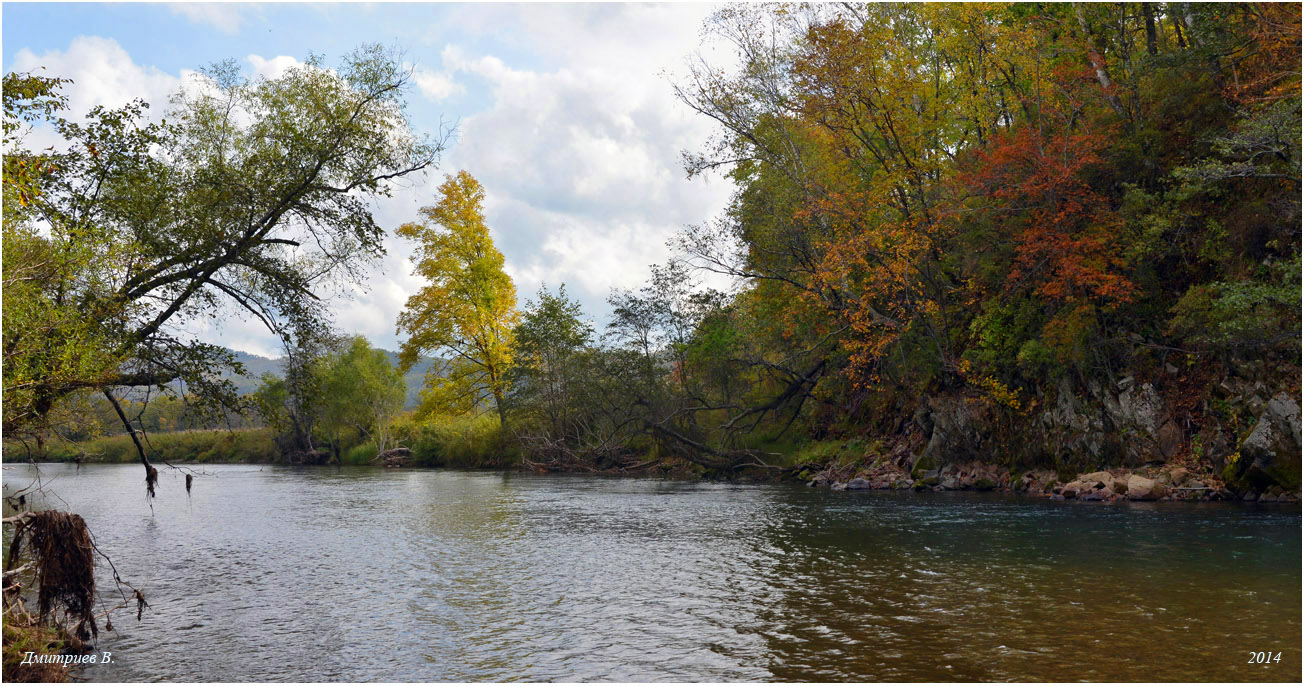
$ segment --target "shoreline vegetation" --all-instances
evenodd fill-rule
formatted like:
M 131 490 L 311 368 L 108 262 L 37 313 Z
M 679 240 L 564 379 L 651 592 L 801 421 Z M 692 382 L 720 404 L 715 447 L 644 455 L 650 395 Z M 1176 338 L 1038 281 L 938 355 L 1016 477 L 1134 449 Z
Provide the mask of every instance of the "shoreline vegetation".
M 372 441 L 362 439 L 342 445 L 338 459 L 324 453 L 318 465 L 514 470 L 542 473 L 579 473 L 688 479 L 730 479 L 764 482 L 797 482 L 833 490 L 991 491 L 1023 494 L 1035 498 L 1100 502 L 1149 501 L 1300 502 L 1300 490 L 1273 484 L 1261 490 L 1232 486 L 1208 464 L 1194 459 L 1155 462 L 1131 467 L 1113 466 L 1082 472 L 1003 464 L 976 458 L 941 462 L 920 458 L 900 466 L 887 457 L 875 457 L 883 444 L 859 439 L 814 441 L 795 448 L 785 456 L 769 453 L 775 460 L 767 468 L 745 467 L 722 473 L 673 455 L 653 456 L 611 466 L 539 464 L 527 457 L 498 431 L 497 417 L 463 418 L 419 433 L 402 452 L 402 459 L 384 459 Z M 297 465 L 279 451 L 273 430 L 264 427 L 228 430 L 192 430 L 151 434 L 152 457 L 166 465 L 232 464 Z M 113 435 L 78 443 L 52 443 L 42 461 L 87 464 L 126 464 L 138 461 L 134 444 L 128 435 Z M 7 455 L 17 454 L 13 446 L 5 446 Z

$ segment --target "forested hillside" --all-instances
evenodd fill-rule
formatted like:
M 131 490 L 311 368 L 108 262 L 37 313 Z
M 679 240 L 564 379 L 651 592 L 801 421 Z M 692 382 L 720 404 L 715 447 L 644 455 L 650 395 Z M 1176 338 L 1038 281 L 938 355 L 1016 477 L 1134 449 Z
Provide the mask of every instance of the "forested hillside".
M 1299 488 L 1301 211 L 1300 6 L 1291 4 L 1032 3 L 725 8 L 706 25 L 706 42 L 732 52 L 737 65 L 701 61 L 675 86 L 684 103 L 719 125 L 713 145 L 684 155 L 689 174 L 725 173 L 738 189 L 726 214 L 685 230 L 678 244 L 682 256 L 640 292 L 615 294 L 607 348 L 579 344 L 557 351 L 559 337 L 523 332 L 517 344 L 560 361 L 531 366 L 516 391 L 525 415 L 517 429 L 561 459 L 594 459 L 637 442 L 636 432 L 661 448 L 717 467 L 762 462 L 811 439 L 835 439 L 851 461 L 921 471 L 974 457 L 1011 467 L 1048 467 L 1062 472 L 1183 460 L 1245 487 Z M 705 293 L 686 286 L 697 269 L 731 275 L 739 287 L 732 293 Z M 1245 442 L 1255 425 L 1279 422 L 1276 431 L 1249 454 Z M 544 307 L 525 315 L 542 327 Z

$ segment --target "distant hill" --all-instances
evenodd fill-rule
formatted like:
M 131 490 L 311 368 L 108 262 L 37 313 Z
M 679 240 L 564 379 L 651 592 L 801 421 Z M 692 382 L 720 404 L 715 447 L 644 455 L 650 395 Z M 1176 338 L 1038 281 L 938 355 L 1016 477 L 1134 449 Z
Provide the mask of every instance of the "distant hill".
M 246 394 L 254 392 L 260 386 L 262 374 L 269 373 L 279 376 L 283 374 L 283 359 L 272 359 L 241 351 L 231 350 L 237 361 L 244 365 L 246 373 L 243 375 L 229 376 L 239 393 Z M 437 358 L 423 357 L 404 377 L 407 389 L 407 397 L 404 409 L 416 408 L 427 371 L 437 362 Z M 398 353 L 383 349 L 392 364 L 398 365 Z
M 279 359 L 272 359 L 241 351 L 231 350 L 235 357 L 245 368 L 246 375 L 228 375 L 240 394 L 248 394 L 256 390 L 260 383 L 261 378 L 266 372 L 279 376 L 283 373 L 283 361 Z

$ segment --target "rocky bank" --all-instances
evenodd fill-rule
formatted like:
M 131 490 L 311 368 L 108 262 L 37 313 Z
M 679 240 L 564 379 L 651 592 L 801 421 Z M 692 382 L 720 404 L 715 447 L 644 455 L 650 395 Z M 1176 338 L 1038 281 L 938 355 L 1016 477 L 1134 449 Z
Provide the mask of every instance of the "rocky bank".
M 1263 381 L 1250 382 L 1231 375 L 1218 382 L 1224 393 L 1206 399 L 1256 417 L 1237 442 L 1237 431 L 1209 425 L 1195 433 L 1185 432 L 1155 385 L 1126 379 L 1111 390 L 1094 387 L 1090 400 L 1080 399 L 1063 387 L 1031 414 L 1034 432 L 1011 433 L 978 404 L 963 398 L 930 399 L 915 414 L 915 449 L 905 440 L 887 454 L 848 464 L 833 463 L 798 474 L 812 486 L 841 490 L 897 489 L 932 490 L 991 490 L 1023 493 L 1039 497 L 1093 501 L 1219 500 L 1299 503 L 1301 486 L 1301 410 L 1298 395 L 1284 391 L 1267 397 Z M 1023 469 L 1018 464 L 1061 464 L 1060 469 Z M 1001 439 L 1004 428 L 1010 437 Z

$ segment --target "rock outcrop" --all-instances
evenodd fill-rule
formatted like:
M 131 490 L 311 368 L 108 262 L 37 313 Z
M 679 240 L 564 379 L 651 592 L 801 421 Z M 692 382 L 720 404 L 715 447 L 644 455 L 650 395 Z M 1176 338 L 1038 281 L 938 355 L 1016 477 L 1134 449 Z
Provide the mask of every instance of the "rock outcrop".
M 1290 491 L 1299 490 L 1301 485 L 1301 409 L 1296 399 L 1285 393 L 1279 393 L 1269 400 L 1251 432 L 1242 443 L 1234 459 L 1230 460 L 1224 472 L 1225 481 L 1235 488 L 1245 491 L 1264 491 L 1274 486 Z

